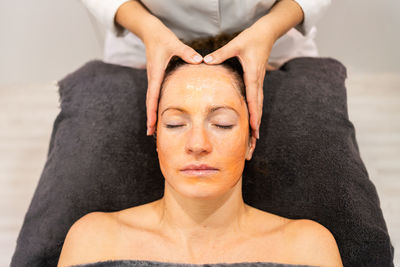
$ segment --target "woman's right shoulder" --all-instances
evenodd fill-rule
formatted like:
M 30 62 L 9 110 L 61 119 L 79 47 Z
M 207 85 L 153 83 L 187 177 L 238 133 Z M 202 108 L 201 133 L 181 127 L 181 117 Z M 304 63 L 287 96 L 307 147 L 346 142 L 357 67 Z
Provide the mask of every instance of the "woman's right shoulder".
M 58 266 L 70 266 L 72 265 L 88 263 L 102 260 L 98 257 L 105 254 L 107 259 L 113 249 L 112 245 L 114 242 L 114 235 L 112 234 L 116 226 L 115 218 L 113 213 L 97 212 L 92 212 L 85 215 L 76 221 L 74 223 L 70 228 L 66 236 L 59 259 Z
M 98 239 L 106 239 L 110 238 L 112 233 L 116 225 L 115 212 L 92 212 L 83 216 L 74 223 L 69 230 L 66 238 L 66 240 L 69 234 L 72 237 L 78 239 L 75 241 L 96 241 L 102 241 Z

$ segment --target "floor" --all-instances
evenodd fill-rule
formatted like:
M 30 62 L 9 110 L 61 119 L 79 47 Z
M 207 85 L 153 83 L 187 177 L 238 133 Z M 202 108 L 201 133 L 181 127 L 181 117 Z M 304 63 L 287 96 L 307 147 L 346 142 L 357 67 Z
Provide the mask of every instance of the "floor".
M 57 88 L 55 82 L 47 83 L 0 87 L 0 196 L 2 200 L 0 204 L 0 210 L 4 216 L 0 218 L 0 267 L 9 265 L 16 243 L 16 239 L 26 211 L 29 205 L 45 161 L 53 122 L 59 110 Z M 400 75 L 377 75 L 373 77 L 351 77 L 347 80 L 349 112 L 350 118 L 354 123 L 361 154 L 369 172 L 371 180 L 375 183 L 381 201 L 381 205 L 395 249 L 395 265 L 400 265 L 400 209 Z

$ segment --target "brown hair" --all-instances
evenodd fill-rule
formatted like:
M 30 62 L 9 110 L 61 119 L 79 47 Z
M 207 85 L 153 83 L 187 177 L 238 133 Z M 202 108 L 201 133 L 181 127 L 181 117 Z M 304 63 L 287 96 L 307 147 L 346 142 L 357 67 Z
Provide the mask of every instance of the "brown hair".
M 237 35 L 241 32 L 236 32 L 238 33 L 228 34 L 224 33 L 214 36 L 203 38 L 196 39 L 189 42 L 185 42 L 182 40 L 185 44 L 191 47 L 199 53 L 203 57 L 225 45 Z M 226 60 L 219 65 L 223 66 L 231 72 L 234 77 L 239 89 L 241 95 L 246 98 L 245 90 L 245 86 L 243 78 L 243 70 L 240 61 L 235 57 Z M 166 68 L 163 81 L 161 85 L 161 89 L 159 99 L 161 98 L 162 89 L 166 80 L 171 75 L 180 67 L 189 64 L 177 56 L 173 56 L 170 61 Z

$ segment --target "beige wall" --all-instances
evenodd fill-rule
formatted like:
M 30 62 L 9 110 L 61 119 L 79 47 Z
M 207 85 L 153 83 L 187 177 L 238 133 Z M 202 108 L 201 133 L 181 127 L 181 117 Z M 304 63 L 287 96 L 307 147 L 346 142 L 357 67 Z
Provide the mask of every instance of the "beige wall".
M 319 22 L 318 27 L 319 30 L 317 40 L 321 56 L 332 56 L 342 61 L 347 66 L 351 73 L 360 74 L 395 73 L 400 76 L 400 0 L 394 0 L 369 1 L 362 0 L 332 0 L 332 5 L 323 19 Z
M 102 48 L 101 33 L 98 28 L 94 27 L 82 3 L 78 0 L 30 0 L 8 1 L 0 1 L 0 85 L 8 84 L 49 81 L 61 79 L 66 74 L 72 71 L 92 58 L 102 58 Z M 356 0 L 333 0 L 332 6 L 326 15 L 319 24 L 318 42 L 322 56 L 330 56 L 341 60 L 349 69 L 351 73 L 400 72 L 399 62 L 400 54 L 397 49 L 400 45 L 400 1 L 396 0 L 370 1 Z
M 12 1 L 0 0 L 0 85 L 15 83 L 45 82 L 51 80 L 57 80 L 78 67 L 91 58 L 100 57 L 102 53 L 86 11 L 79 0 L 24 0 Z

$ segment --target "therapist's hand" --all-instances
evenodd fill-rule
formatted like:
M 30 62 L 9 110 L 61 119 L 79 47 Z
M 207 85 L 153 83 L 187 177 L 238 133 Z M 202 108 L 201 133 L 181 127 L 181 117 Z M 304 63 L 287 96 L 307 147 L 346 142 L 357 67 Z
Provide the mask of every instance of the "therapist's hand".
M 154 133 L 157 116 L 158 100 L 161 84 L 163 80 L 165 70 L 171 58 L 176 55 L 184 60 L 185 62 L 194 64 L 201 63 L 203 59 L 195 50 L 181 42 L 171 30 L 167 27 L 155 16 L 147 10 L 140 1 L 127 1 L 118 8 L 115 17 L 115 22 L 136 35 L 144 42 L 146 50 L 148 88 L 146 98 L 147 120 L 147 135 L 151 135 Z
M 263 99 L 263 83 L 265 72 L 269 67 L 267 61 L 274 42 L 285 33 L 303 20 L 303 11 L 297 2 L 293 0 L 281 0 L 276 2 L 269 12 L 258 20 L 250 27 L 245 30 L 224 46 L 211 54 L 214 59 L 208 63 L 217 64 L 228 58 L 238 56 L 244 70 L 244 77 L 250 115 L 250 123 L 253 130 L 253 136 L 259 137 L 259 125 L 261 121 Z M 138 1 L 127 1 L 119 7 L 115 17 L 116 22 L 141 38 L 145 45 L 146 49 L 148 87 L 146 100 L 148 135 L 153 135 L 155 128 L 159 93 L 165 70 L 172 56 L 179 56 L 186 62 L 194 64 L 202 62 L 202 57 L 194 50 L 180 41 L 158 18 L 154 16 Z M 200 56 L 198 61 L 193 57 Z
M 171 58 L 176 55 L 183 59 L 186 63 L 197 64 L 203 62 L 203 57 L 190 47 L 181 42 L 172 31 L 159 21 L 155 20 L 152 25 L 149 25 L 149 34 L 144 37 L 143 39 L 146 49 L 147 71 L 148 86 L 146 98 L 147 118 L 147 135 L 151 135 L 154 133 L 157 116 L 158 102 L 160 87 L 164 77 L 165 70 Z
M 204 61 L 209 64 L 218 64 L 231 57 L 238 57 L 244 70 L 244 80 L 246 88 L 246 95 L 250 116 L 250 124 L 253 131 L 253 136 L 259 138 L 259 129 L 261 120 L 263 103 L 263 83 L 266 70 L 271 70 L 274 68 L 267 64 L 270 52 L 275 41 L 293 27 L 302 22 L 304 15 L 300 6 L 296 1 L 290 0 L 281 0 L 276 2 L 269 12 L 258 20 L 251 26 L 243 31 L 223 47 L 208 55 L 213 59 L 209 61 L 204 56 Z
M 257 138 L 259 138 L 259 128 L 261 120 L 263 103 L 263 83 L 266 71 L 275 69 L 267 63 L 273 45 L 276 39 L 273 34 L 268 34 L 265 28 L 258 27 L 262 25 L 255 24 L 243 31 L 224 46 L 203 58 L 206 64 L 219 64 L 229 58 L 234 57 L 238 58 L 242 66 L 244 73 L 244 79 L 246 90 L 246 95 L 250 116 L 250 123 L 252 130 L 252 135 Z

